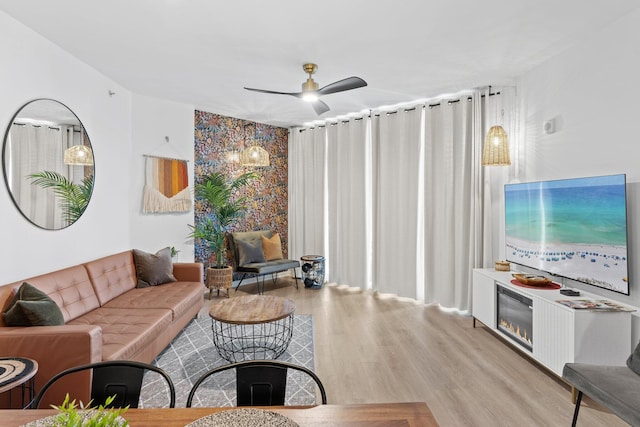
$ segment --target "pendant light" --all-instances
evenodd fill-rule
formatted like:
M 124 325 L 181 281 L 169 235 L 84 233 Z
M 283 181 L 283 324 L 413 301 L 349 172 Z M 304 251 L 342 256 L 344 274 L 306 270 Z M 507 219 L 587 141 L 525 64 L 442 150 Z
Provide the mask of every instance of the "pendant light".
M 83 145 L 74 145 L 64 151 L 64 156 L 63 160 L 64 164 L 76 166 L 94 166 L 92 151 L 90 147 Z
M 269 155 L 267 151 L 261 147 L 255 144 L 256 139 L 255 137 L 255 133 L 254 131 L 253 145 L 247 148 L 240 153 L 240 162 L 242 166 L 253 167 L 265 167 L 270 166 Z M 246 139 L 246 131 L 245 133 L 245 143 L 249 142 L 247 137 Z
M 484 143 L 482 157 L 482 166 L 507 166 L 511 165 L 510 158 L 508 139 L 507 133 L 501 125 L 494 125 L 488 130 Z M 504 120 L 504 110 L 501 109 L 502 123 Z M 495 95 L 491 93 L 491 85 L 489 88 L 489 96 Z

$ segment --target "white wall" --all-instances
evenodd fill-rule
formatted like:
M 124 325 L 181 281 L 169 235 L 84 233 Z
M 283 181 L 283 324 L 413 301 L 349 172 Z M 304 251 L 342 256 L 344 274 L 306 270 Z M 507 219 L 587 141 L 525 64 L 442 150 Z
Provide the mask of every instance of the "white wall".
M 524 146 L 519 160 L 521 168 L 517 180 L 525 181 L 623 173 L 627 173 L 628 193 L 630 292 L 629 297 L 586 285 L 571 284 L 576 287 L 640 307 L 640 128 L 640 86 L 638 82 L 640 74 L 640 10 L 636 10 L 613 24 L 595 31 L 591 37 L 519 78 L 517 82 L 520 116 L 520 141 Z M 549 135 L 542 134 L 542 123 L 550 119 L 556 119 L 556 132 Z M 637 342 L 638 330 L 633 339 Z
M 5 185 L 0 184 L 0 284 L 16 281 L 135 247 L 153 252 L 164 246 L 181 246 L 180 260 L 193 260 L 192 249 L 184 245 L 188 222 L 192 224 L 192 214 L 157 218 L 139 215 L 143 178 L 142 154 L 165 155 L 190 159 L 193 168 L 193 107 L 171 103 L 135 95 L 0 11 L 0 48 L 4 59 L 0 68 L 0 123 L 5 130 L 16 111 L 28 101 L 44 97 L 58 100 L 72 109 L 83 123 L 91 140 L 95 158 L 95 184 L 92 198 L 86 211 L 76 223 L 64 230 L 50 231 L 39 229 L 23 218 L 13 204 Z M 167 134 L 175 143 L 175 150 L 164 151 L 156 145 Z
M 187 239 L 190 230 L 187 225 L 195 223 L 193 209 L 188 213 L 142 214 L 142 202 L 145 173 L 145 164 L 144 155 L 150 155 L 188 160 L 190 186 L 193 186 L 194 144 L 194 106 L 181 104 L 141 95 L 133 95 L 133 148 L 130 184 L 131 196 L 131 239 L 133 247 L 153 253 L 166 246 L 174 246 L 180 251 L 178 261 L 192 262 L 194 258 L 193 239 Z M 168 143 L 164 137 L 169 137 Z

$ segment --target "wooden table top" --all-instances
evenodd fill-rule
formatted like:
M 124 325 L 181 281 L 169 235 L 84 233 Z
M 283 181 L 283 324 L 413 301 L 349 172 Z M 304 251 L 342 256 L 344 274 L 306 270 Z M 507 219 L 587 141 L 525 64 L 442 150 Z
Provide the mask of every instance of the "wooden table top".
M 321 405 L 313 407 L 272 407 L 264 408 L 281 414 L 289 418 L 303 427 L 311 426 L 337 427 L 377 426 L 433 427 L 438 425 L 427 405 L 423 402 L 405 403 L 367 404 L 343 405 Z M 122 416 L 128 420 L 132 427 L 146 426 L 161 427 L 181 427 L 191 422 L 210 414 L 235 409 L 234 408 L 192 408 L 130 409 Z M 48 409 L 37 410 L 0 410 L 0 424 L 4 427 L 17 427 L 27 422 L 55 414 L 56 410 Z
M 210 309 L 209 314 L 213 319 L 224 323 L 239 324 L 258 324 L 276 321 L 292 315 L 295 310 L 295 304 L 292 300 L 276 296 L 254 295 L 235 297 L 224 300 L 212 305 Z

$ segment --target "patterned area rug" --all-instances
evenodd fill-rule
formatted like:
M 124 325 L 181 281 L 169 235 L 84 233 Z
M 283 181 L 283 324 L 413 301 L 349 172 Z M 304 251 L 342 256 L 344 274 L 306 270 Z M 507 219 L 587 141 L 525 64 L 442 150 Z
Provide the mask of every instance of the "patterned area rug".
M 215 367 L 229 363 L 220 357 L 213 343 L 211 324 L 211 318 L 201 315 L 187 326 L 153 362 L 157 366 L 165 370 L 173 380 L 176 390 L 176 407 L 185 407 L 187 398 L 192 386 L 202 374 Z M 295 315 L 292 339 L 288 349 L 277 359 L 297 364 L 315 371 L 312 315 Z M 201 384 L 191 405 L 195 407 L 202 406 L 212 407 L 235 406 L 236 396 L 235 369 L 212 376 Z M 314 382 L 297 371 L 287 373 L 286 405 L 314 405 L 316 401 L 316 387 Z M 168 407 L 168 394 L 162 378 L 155 373 L 151 372 L 145 375 L 140 398 L 139 407 Z

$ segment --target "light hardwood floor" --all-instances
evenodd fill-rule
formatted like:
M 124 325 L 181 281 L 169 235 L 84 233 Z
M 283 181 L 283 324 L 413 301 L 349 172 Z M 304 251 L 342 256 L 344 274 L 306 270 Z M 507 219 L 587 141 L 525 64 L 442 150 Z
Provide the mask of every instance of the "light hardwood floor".
M 344 286 L 326 285 L 320 289 L 305 289 L 302 284 L 296 289 L 292 278 L 283 277 L 274 285 L 267 280 L 265 294 L 292 298 L 296 304 L 296 314 L 313 314 L 316 371 L 326 387 L 329 403 L 364 403 L 414 401 L 425 401 L 441 426 L 570 426 L 574 407 L 571 401 L 569 387 L 555 376 L 533 362 L 482 326 L 474 328 L 471 317 L 443 311 L 436 306 L 426 305 L 358 290 Z M 627 426 L 619 419 L 585 397 L 580 412 L 578 426 Z M 254 284 L 250 284 L 230 293 L 231 297 L 257 292 Z M 201 312 L 207 316 L 209 303 L 214 303 L 225 296 L 212 298 Z

